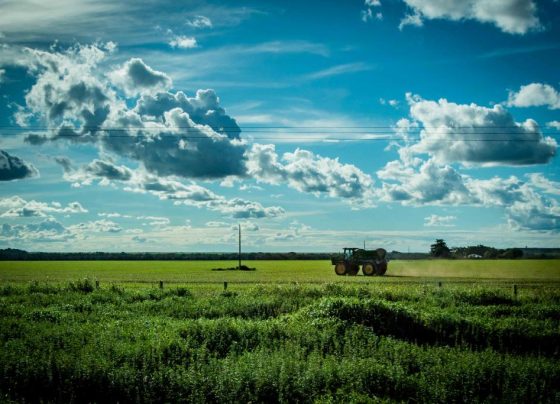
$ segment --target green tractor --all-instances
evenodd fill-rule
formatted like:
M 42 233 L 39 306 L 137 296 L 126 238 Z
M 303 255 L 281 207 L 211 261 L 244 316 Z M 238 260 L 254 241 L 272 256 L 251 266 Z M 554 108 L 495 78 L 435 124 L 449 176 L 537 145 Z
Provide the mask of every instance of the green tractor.
M 386 272 L 388 263 L 387 258 L 387 253 L 385 249 L 381 248 L 373 250 L 368 250 L 357 248 L 344 248 L 343 254 L 334 256 L 331 259 L 336 274 L 341 276 L 346 275 L 354 276 L 357 275 L 361 266 L 363 274 L 366 276 L 374 276 L 372 275 L 383 276 Z

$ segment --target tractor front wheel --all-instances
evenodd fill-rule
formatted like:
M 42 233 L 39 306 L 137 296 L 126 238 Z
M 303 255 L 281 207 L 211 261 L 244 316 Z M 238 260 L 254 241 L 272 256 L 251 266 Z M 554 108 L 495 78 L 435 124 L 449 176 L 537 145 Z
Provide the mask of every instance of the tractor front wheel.
M 340 262 L 335 265 L 335 273 L 340 276 L 342 276 L 346 274 L 346 266 L 344 263 Z
M 375 270 L 374 266 L 370 263 L 367 263 L 362 266 L 362 271 L 365 276 L 373 276 L 375 272 Z

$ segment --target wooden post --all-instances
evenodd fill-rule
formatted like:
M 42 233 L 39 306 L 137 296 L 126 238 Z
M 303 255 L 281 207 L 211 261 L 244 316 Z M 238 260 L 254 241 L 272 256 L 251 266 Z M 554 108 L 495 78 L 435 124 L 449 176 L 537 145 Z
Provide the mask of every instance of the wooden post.
M 440 280 L 438 283 L 438 287 L 441 288 L 442 288 L 442 283 Z
M 517 298 L 518 292 L 517 284 L 514 284 L 513 287 L 513 292 L 514 298 Z
M 164 285 L 163 281 L 159 281 L 159 288 L 162 289 L 163 289 Z
M 226 291 L 228 286 L 228 282 L 226 281 L 224 281 L 224 291 Z

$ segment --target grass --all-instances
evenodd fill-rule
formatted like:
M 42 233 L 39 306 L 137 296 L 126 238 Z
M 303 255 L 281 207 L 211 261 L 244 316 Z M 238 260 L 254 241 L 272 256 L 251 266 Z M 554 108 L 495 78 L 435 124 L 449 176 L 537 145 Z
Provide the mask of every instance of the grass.
M 217 267 L 236 267 L 237 261 L 44 261 L 0 261 L 0 282 L 32 281 L 67 281 L 87 276 L 98 279 L 102 282 L 133 283 L 141 283 L 162 281 L 180 283 L 205 282 L 247 282 L 251 283 L 282 282 L 354 282 L 407 281 L 423 281 L 432 278 L 471 278 L 477 280 L 497 280 L 560 281 L 560 260 L 459 260 L 455 261 L 441 260 L 424 260 L 420 261 L 390 261 L 387 276 L 382 278 L 358 277 L 339 277 L 335 275 L 330 262 L 326 261 L 246 261 L 257 271 L 211 271 Z
M 386 277 L 337 277 L 328 261 L 250 261 L 257 271 L 211 271 L 215 267 L 235 266 L 235 262 L 122 262 L 0 262 L 0 402 L 405 402 L 560 402 L 560 260 L 526 261 L 393 261 Z M 512 282 L 519 284 L 517 296 L 512 293 Z M 164 280 L 164 289 L 159 289 L 159 280 Z M 230 282 L 224 291 L 222 281 Z
M 163 288 L 115 286 L 96 288 L 92 280 L 81 280 L 59 285 L 41 282 L 5 284 L 0 288 L 0 395 L 5 401 L 58 402 L 364 402 L 392 401 L 450 402 L 465 401 L 559 402 L 560 396 L 560 322 L 559 313 L 560 291 L 556 288 L 523 288 L 517 297 L 500 287 L 456 285 L 441 289 L 434 285 L 392 284 L 253 285 L 221 292 L 200 286 Z

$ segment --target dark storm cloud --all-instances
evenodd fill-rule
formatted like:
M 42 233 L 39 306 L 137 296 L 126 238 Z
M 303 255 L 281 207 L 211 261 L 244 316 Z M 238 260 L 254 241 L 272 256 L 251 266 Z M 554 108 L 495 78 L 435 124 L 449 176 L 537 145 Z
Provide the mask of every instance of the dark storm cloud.
M 4 150 L 0 150 L 0 181 L 8 181 L 20 179 L 37 176 L 39 171 L 32 165 L 26 162 L 18 157 L 11 155 Z

